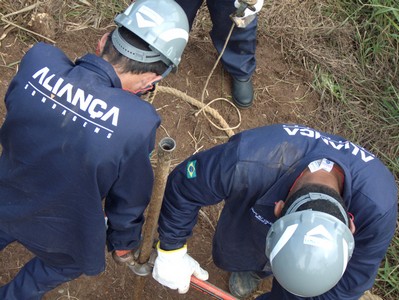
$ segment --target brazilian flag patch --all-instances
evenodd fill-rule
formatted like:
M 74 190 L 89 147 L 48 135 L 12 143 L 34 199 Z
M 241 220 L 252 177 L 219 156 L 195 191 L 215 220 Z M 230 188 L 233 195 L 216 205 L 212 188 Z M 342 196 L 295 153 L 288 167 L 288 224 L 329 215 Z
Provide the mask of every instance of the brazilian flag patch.
M 186 171 L 186 175 L 188 179 L 195 178 L 196 178 L 197 174 L 196 173 L 196 165 L 197 161 L 195 160 L 191 161 L 190 160 L 187 164 Z

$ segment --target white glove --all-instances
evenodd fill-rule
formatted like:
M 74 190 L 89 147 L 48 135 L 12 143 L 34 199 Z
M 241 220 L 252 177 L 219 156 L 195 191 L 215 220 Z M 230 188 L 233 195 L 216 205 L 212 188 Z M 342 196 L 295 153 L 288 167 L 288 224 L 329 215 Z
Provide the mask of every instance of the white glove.
M 207 280 L 209 276 L 208 272 L 201 268 L 197 261 L 187 254 L 187 245 L 175 250 L 166 251 L 159 248 L 159 242 L 157 248 L 158 255 L 155 261 L 152 275 L 155 280 L 159 282 L 159 283 L 172 289 L 177 289 L 180 294 L 184 294 L 189 290 L 190 284 L 191 274 L 202 280 Z
M 264 0 L 257 0 L 257 1 L 253 7 L 256 9 L 253 12 L 252 10 L 247 8 L 244 10 L 244 14 L 243 18 L 247 17 L 248 16 L 253 15 L 259 12 L 263 6 Z M 240 7 L 242 2 L 246 2 L 245 1 L 235 0 L 234 5 L 237 9 L 238 8 Z

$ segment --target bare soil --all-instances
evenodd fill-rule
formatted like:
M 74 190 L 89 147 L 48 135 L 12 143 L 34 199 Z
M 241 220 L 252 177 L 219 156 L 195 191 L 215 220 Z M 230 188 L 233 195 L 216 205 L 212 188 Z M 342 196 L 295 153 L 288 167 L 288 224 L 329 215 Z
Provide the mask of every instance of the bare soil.
M 256 98 L 253 106 L 249 109 L 240 111 L 241 122 L 235 108 L 226 101 L 217 101 L 211 105 L 231 127 L 239 125 L 235 132 L 274 123 L 295 122 L 313 126 L 313 118 L 318 112 L 319 97 L 310 87 L 311 76 L 300 63 L 289 63 L 283 56 L 280 43 L 265 35 L 260 27 L 258 32 L 257 65 L 254 81 Z M 162 126 L 158 132 L 158 139 L 168 135 L 176 140 L 177 148 L 174 153 L 173 166 L 195 152 L 206 149 L 226 141 L 228 137 L 226 133 L 214 127 L 202 113 L 197 116 L 198 108 L 175 96 L 158 92 L 152 102 L 163 119 Z M 127 267 L 116 265 L 109 253 L 106 253 L 107 261 L 106 272 L 94 277 L 83 276 L 60 286 L 44 296 L 44 300 L 57 299 L 109 299 L 113 300 L 126 299 L 133 299 L 136 277 Z M 171 75 L 161 82 L 162 86 L 172 87 L 200 101 L 206 80 L 212 69 L 217 58 L 217 54 L 209 38 L 208 32 L 209 28 L 194 28 L 177 73 Z M 210 274 L 209 282 L 228 291 L 228 273 L 214 266 L 211 255 L 211 246 L 214 229 L 222 204 L 218 206 L 203 208 L 193 236 L 189 241 L 189 252 Z M 23 55 L 35 41 L 32 35 L 27 34 L 15 28 L 10 30 L 3 26 L 0 30 L 0 36 L 4 35 L 0 41 L 0 98 L 4 98 L 9 82 L 17 70 L 18 63 Z M 56 45 L 65 51 L 72 61 L 88 52 L 94 52 L 98 40 L 105 31 L 90 29 L 69 32 L 47 33 L 56 41 Z M 31 258 L 31 254 L 19 244 L 15 243 L 0 252 L 0 286 L 11 280 L 23 265 Z M 148 276 L 141 299 L 213 299 L 192 288 L 186 295 L 180 295 L 175 291 L 164 288 Z M 230 91 L 230 78 L 219 63 L 213 74 L 206 91 L 204 104 L 221 97 L 231 100 Z M 265 280 L 258 291 L 250 299 L 270 289 L 270 280 Z M 3 102 L 0 103 L 1 123 L 5 112 Z

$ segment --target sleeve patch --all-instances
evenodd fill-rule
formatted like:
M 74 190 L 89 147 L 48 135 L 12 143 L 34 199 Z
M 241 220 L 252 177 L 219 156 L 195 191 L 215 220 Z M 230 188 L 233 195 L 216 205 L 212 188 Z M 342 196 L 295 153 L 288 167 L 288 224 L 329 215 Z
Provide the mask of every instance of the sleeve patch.
M 197 161 L 195 160 L 191 161 L 190 160 L 187 164 L 186 171 L 186 177 L 189 178 L 187 179 L 196 178 L 197 174 L 196 173 L 196 165 Z

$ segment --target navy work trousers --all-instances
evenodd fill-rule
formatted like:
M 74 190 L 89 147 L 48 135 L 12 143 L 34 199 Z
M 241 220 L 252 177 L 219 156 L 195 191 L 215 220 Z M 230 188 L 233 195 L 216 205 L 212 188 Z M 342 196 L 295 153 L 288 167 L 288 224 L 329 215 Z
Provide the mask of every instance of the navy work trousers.
M 41 299 L 44 294 L 61 284 L 79 277 L 83 273 L 76 267 L 74 267 L 70 257 L 64 254 L 56 253 L 47 253 L 33 247 L 24 245 L 29 250 L 36 256 L 26 264 L 23 267 L 12 281 L 0 288 L 0 299 L 9 300 L 36 300 Z M 9 244 L 15 241 L 15 239 L 4 232 L 0 230 L 0 250 L 4 249 Z
M 235 27 L 221 60 L 226 71 L 232 76 L 238 79 L 249 79 L 255 70 L 256 64 L 255 54 L 256 42 L 257 18 L 245 28 L 236 28 Z M 207 0 L 207 7 L 209 11 L 213 26 L 210 35 L 214 45 L 219 54 L 222 50 L 231 27 L 233 23 L 229 17 L 236 9 L 234 5 L 234 0 Z M 188 18 L 191 28 L 198 10 L 202 4 L 203 0 L 175 0 L 184 10 Z

